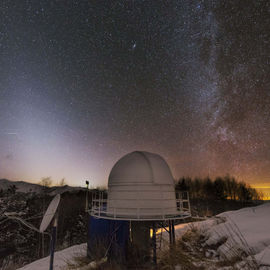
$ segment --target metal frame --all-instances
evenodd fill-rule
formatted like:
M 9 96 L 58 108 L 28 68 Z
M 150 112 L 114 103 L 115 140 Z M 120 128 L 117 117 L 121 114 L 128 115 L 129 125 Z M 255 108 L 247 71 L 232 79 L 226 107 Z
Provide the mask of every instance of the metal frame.
M 146 214 L 141 211 L 146 209 L 151 210 L 157 210 L 157 208 L 132 208 L 136 210 L 136 214 L 132 215 L 128 212 L 124 213 L 120 211 L 121 209 L 126 209 L 125 207 L 121 208 L 114 208 L 110 207 L 111 211 L 107 211 L 107 200 L 104 196 L 104 192 L 96 192 L 92 193 L 91 207 L 88 211 L 90 215 L 99 218 L 115 220 L 119 220 L 142 221 L 153 221 L 170 220 L 174 220 L 185 219 L 191 217 L 191 212 L 190 208 L 189 195 L 187 191 L 176 192 L 176 208 L 165 208 L 161 206 L 159 210 L 161 210 L 161 214 Z M 167 214 L 171 212 L 173 214 Z

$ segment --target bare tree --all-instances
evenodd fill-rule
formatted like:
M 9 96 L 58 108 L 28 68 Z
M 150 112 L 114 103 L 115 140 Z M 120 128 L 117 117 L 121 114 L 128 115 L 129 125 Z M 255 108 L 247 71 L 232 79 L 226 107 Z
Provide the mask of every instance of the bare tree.
M 51 177 L 43 177 L 39 183 L 41 185 L 45 187 L 50 187 L 51 186 L 53 181 L 52 181 Z
M 61 186 L 65 186 L 66 184 L 65 178 L 62 178 L 59 183 L 58 185 Z

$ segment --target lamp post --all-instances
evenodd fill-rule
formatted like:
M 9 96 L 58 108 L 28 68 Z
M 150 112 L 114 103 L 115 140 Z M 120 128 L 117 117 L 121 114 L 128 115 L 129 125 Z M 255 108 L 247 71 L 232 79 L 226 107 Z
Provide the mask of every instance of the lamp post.
M 86 199 L 85 212 L 89 211 L 88 210 L 88 194 L 89 182 L 90 181 L 86 180 L 86 189 L 87 187 L 86 194 Z

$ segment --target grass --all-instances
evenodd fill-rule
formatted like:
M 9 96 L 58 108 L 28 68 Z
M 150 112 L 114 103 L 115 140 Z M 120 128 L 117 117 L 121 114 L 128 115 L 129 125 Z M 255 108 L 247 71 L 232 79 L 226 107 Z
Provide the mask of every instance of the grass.
M 204 268 L 199 265 L 203 258 L 204 257 L 201 248 L 198 244 L 201 238 L 201 236 L 195 226 L 188 231 L 184 234 L 181 240 L 176 242 L 176 245 L 163 252 L 163 253 L 158 264 L 158 269 L 163 270 L 174 270 L 177 265 L 181 265 L 181 270 L 203 270 Z

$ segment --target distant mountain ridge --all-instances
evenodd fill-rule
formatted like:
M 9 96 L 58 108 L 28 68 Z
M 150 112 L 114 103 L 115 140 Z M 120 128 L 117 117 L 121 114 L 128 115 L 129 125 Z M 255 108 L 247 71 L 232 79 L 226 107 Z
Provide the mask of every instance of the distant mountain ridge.
M 6 179 L 0 179 L 0 190 L 6 191 L 7 190 L 15 186 L 16 192 L 29 193 L 37 193 L 37 194 L 41 193 L 45 193 L 49 195 L 53 196 L 57 194 L 61 194 L 68 191 L 69 192 L 77 192 L 85 189 L 81 187 L 72 187 L 67 185 L 61 186 L 44 187 L 44 186 L 38 184 L 30 183 L 22 181 L 13 181 Z

